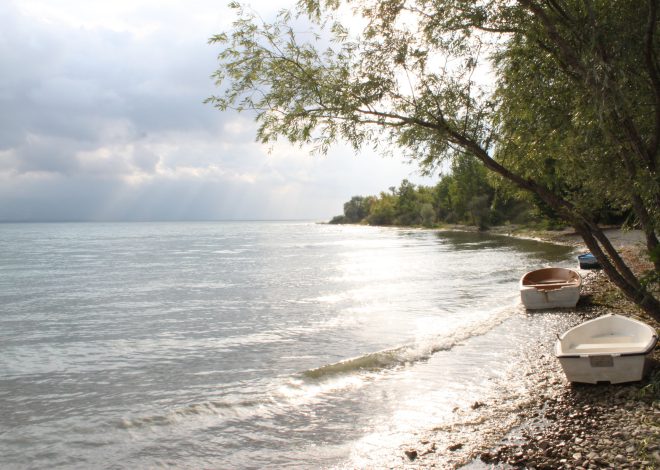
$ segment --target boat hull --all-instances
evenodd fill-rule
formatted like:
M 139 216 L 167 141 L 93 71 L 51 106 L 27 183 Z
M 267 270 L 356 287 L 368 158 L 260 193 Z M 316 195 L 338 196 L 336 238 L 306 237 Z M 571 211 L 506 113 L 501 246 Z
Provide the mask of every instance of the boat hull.
M 601 266 L 597 259 L 590 253 L 577 256 L 579 267 L 581 269 L 601 269 Z
M 647 357 L 655 347 L 658 339 L 655 330 L 647 324 L 619 315 L 611 314 L 587 321 L 569 330 L 559 337 L 555 345 L 555 353 L 569 382 L 593 383 L 608 382 L 613 384 L 638 381 L 645 375 L 647 366 Z
M 615 356 L 609 355 L 597 356 L 594 355 L 586 357 L 570 358 L 571 357 L 558 358 L 561 366 L 567 378 L 571 382 L 595 384 L 599 382 L 608 382 L 612 384 L 641 381 L 645 374 L 647 366 L 646 355 L 626 356 Z
M 525 307 L 532 310 L 537 309 L 570 308 L 574 308 L 579 300 L 580 294 L 580 288 L 575 286 L 568 286 L 553 290 L 544 290 L 532 288 L 525 288 L 524 285 L 521 289 L 521 300 Z

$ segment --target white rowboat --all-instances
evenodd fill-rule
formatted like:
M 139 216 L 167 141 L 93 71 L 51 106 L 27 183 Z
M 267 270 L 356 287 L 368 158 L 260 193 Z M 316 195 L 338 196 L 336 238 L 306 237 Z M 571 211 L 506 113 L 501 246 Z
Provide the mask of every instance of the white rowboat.
M 556 268 L 544 268 L 526 273 L 521 279 L 520 284 L 521 300 L 525 307 L 530 309 L 572 308 L 576 306 L 580 296 L 580 290 L 582 283 L 582 279 L 578 272 L 571 269 L 554 267 Z
M 641 380 L 645 371 L 646 357 L 655 347 L 658 339 L 656 331 L 650 325 L 616 314 L 610 314 L 582 323 L 559 336 L 555 346 L 555 353 L 569 381 L 574 382 L 595 383 L 600 382 L 621 383 Z

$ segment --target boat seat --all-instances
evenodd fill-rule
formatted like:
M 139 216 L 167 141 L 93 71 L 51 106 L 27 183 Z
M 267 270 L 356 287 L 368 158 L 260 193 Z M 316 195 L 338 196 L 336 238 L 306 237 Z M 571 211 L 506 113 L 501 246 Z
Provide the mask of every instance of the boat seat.
M 578 285 L 578 281 L 547 281 L 549 282 L 543 281 L 544 282 L 537 283 L 523 284 L 523 287 L 546 288 L 556 287 L 557 288 L 569 286 L 573 287 L 574 286 Z
M 641 342 L 603 342 L 599 343 L 586 343 L 571 345 L 566 352 L 585 353 L 621 353 L 634 352 L 643 350 L 647 345 Z

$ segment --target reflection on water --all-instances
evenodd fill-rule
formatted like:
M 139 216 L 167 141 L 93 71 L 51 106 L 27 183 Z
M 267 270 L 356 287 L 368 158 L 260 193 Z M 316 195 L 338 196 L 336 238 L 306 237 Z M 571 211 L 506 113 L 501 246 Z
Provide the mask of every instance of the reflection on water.
M 565 262 L 568 256 L 572 253 L 573 249 L 570 247 L 530 239 L 509 237 L 502 235 L 494 235 L 481 232 L 441 231 L 435 234 L 441 240 L 450 243 L 454 249 L 463 251 L 489 249 L 499 250 L 500 249 L 510 249 L 517 250 L 527 255 L 536 257 L 544 263 Z
M 570 262 L 570 249 L 542 243 L 479 234 L 289 223 L 148 223 L 140 224 L 0 225 L 0 300 L 4 307 L 0 322 L 0 406 L 6 411 L 0 424 L 0 451 L 9 467 L 46 466 L 131 468 L 160 466 L 229 468 L 290 466 L 375 465 L 386 461 L 410 432 L 444 425 L 454 419 L 453 410 L 498 393 L 499 381 L 516 367 L 511 359 L 525 353 L 523 344 L 545 336 L 567 316 L 531 317 L 519 308 L 517 282 L 522 273 L 541 264 Z

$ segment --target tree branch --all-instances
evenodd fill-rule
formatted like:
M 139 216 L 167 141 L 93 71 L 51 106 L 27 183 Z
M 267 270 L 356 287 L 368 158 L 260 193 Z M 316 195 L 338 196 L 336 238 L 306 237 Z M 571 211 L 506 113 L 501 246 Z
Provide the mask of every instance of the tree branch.
M 518 0 L 518 2 L 536 16 L 542 23 L 549 37 L 559 48 L 566 64 L 570 67 L 574 68 L 576 72 L 579 72 L 581 76 L 586 76 L 586 69 L 574 52 L 572 47 L 567 43 L 558 31 L 555 25 L 551 19 L 546 13 L 543 8 L 532 0 Z
M 574 23 L 573 19 L 559 3 L 555 0 L 546 0 L 546 2 L 550 8 L 551 8 L 556 12 L 564 19 L 566 23 Z
M 655 167 L 655 161 L 657 160 L 660 143 L 660 79 L 654 43 L 654 36 L 656 27 L 658 2 L 657 0 L 648 0 L 649 10 L 647 27 L 645 37 L 645 61 L 654 95 L 655 100 L 654 104 L 655 116 L 655 130 L 650 140 L 648 148 L 648 152 L 653 160 Z

